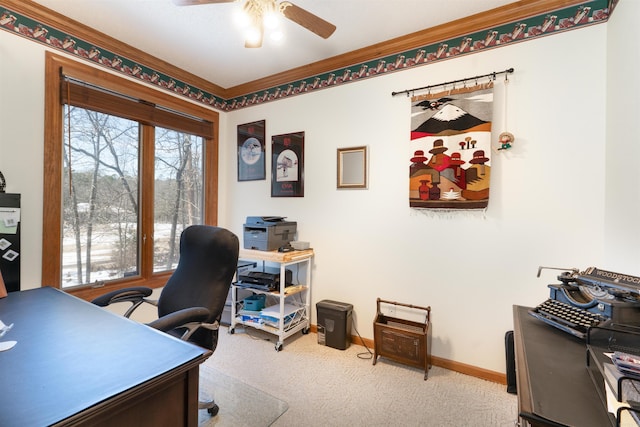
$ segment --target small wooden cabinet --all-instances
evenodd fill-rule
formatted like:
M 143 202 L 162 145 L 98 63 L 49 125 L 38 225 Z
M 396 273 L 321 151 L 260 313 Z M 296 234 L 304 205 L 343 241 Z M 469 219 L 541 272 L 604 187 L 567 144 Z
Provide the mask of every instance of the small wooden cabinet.
M 428 379 L 428 371 L 431 366 L 431 342 L 430 307 L 423 307 L 383 300 L 378 297 L 376 318 L 374 322 L 374 347 L 373 364 L 375 365 L 379 355 L 403 364 L 424 369 L 424 379 Z M 386 315 L 381 311 L 381 304 L 394 306 L 394 312 L 397 305 L 415 311 L 422 311 L 426 313 L 424 323 Z

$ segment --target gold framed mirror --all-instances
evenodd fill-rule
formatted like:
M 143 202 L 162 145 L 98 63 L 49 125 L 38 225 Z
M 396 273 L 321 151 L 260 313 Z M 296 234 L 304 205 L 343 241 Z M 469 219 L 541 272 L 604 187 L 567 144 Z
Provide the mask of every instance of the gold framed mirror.
M 345 188 L 360 189 L 367 188 L 367 146 L 358 146 L 360 147 L 337 148 L 337 188 Z

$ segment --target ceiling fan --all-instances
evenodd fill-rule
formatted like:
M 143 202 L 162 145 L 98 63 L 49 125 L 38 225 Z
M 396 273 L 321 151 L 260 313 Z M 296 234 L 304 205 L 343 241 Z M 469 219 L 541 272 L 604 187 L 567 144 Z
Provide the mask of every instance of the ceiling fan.
M 261 47 L 264 33 L 264 27 L 267 23 L 270 14 L 279 14 L 298 24 L 321 37 L 326 39 L 331 36 L 336 29 L 336 26 L 292 3 L 288 1 L 282 1 L 278 3 L 276 0 L 245 0 L 242 7 L 244 12 L 248 16 L 253 35 L 247 34 L 245 40 L 245 47 L 252 48 Z M 172 0 L 176 5 L 181 6 L 210 4 L 223 3 L 229 3 L 240 0 Z

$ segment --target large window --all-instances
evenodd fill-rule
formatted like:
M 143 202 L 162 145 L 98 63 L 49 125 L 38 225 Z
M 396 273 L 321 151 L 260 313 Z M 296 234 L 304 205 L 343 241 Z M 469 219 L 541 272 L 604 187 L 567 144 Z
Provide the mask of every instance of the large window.
M 161 286 L 177 264 L 179 257 L 179 237 L 185 227 L 195 224 L 216 222 L 217 146 L 215 139 L 217 113 L 146 86 L 52 54 L 47 54 L 46 86 L 44 214 L 43 225 L 43 284 L 67 289 L 86 297 L 105 292 L 104 287 L 120 287 L 134 285 Z

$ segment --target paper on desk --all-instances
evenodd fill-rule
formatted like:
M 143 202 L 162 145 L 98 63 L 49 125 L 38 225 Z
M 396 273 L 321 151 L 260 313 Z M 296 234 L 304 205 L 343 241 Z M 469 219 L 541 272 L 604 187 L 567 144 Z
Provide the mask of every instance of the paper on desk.
M 1 352 L 9 350 L 14 347 L 17 343 L 17 341 L 7 341 L 3 342 L 0 342 L 0 352 Z
M 20 208 L 14 208 L 4 207 L 0 209 L 0 234 L 17 234 L 18 223 L 20 222 Z
M 0 352 L 8 350 L 12 348 L 16 345 L 17 341 L 6 341 L 4 342 L 0 342 Z M 3 323 L 0 319 L 0 337 L 1 337 L 11 330 L 14 324 L 7 325 Z
M 9 325 L 3 324 L 5 323 L 0 320 L 0 337 L 4 336 L 7 332 L 11 330 L 14 325 L 13 323 Z

